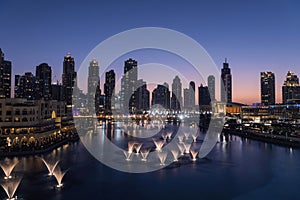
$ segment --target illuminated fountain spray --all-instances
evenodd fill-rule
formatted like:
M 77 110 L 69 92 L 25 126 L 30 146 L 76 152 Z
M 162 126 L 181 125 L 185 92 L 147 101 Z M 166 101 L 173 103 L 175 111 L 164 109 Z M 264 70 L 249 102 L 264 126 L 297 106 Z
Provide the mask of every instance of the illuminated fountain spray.
M 53 173 L 56 167 L 59 162 L 59 160 L 58 160 L 55 162 L 46 161 L 44 158 L 41 158 L 41 159 L 44 163 L 47 168 L 49 173 L 48 174 L 49 176 L 53 176 Z
M 168 132 L 167 135 L 167 139 L 170 140 L 171 140 L 172 136 L 172 132 Z
M 189 139 L 190 133 L 186 132 L 184 134 L 185 140 L 188 140 Z
M 133 142 L 128 142 L 128 153 L 133 153 L 134 145 L 136 144 Z
M 177 144 L 178 147 L 182 156 L 184 155 L 185 151 L 185 146 L 184 148 L 183 144 Z
M 13 170 L 18 163 L 18 160 L 14 160 L 12 161 L 9 159 L 5 159 L 3 163 L 0 163 L 0 166 L 5 174 L 4 180 L 5 179 L 10 179 L 12 178 L 11 174 Z
M 142 146 L 142 143 L 136 143 L 134 146 L 135 151 L 136 149 L 136 154 L 139 154 L 140 150 Z
M 57 167 L 55 171 L 54 170 L 53 174 L 58 184 L 58 185 L 55 187 L 60 188 L 63 186 L 62 181 L 62 180 L 66 173 L 66 170 L 65 172 L 61 172 L 63 171 L 59 168 L 61 167 Z
M 191 144 L 185 143 L 183 143 L 185 149 L 185 153 L 189 154 L 190 152 L 190 150 Z
M 196 143 L 197 141 L 197 139 L 198 135 L 196 134 L 192 134 L 193 142 Z
M 7 200 L 14 200 L 18 198 L 16 197 L 14 197 L 14 195 L 21 181 L 21 178 L 16 178 L 18 179 L 12 179 L 3 183 L 4 184 L 1 184 L 2 187 L 6 193 L 8 198 Z
M 171 152 L 173 156 L 174 160 L 172 161 L 177 162 L 178 161 L 179 153 L 177 150 L 171 150 Z
M 161 151 L 164 144 L 164 141 L 159 140 L 155 141 L 157 140 L 153 140 L 154 143 L 156 147 L 156 150 L 160 152 Z
M 164 141 L 165 143 L 167 139 L 167 134 L 164 133 L 161 135 Z
M 196 161 L 196 156 L 197 158 L 198 151 L 194 150 L 191 150 L 190 152 L 192 157 L 192 161 Z
M 167 156 L 167 152 L 159 152 L 158 155 L 158 157 L 160 161 L 160 165 L 163 166 L 165 165 L 165 163 Z
M 179 135 L 178 138 L 179 143 L 183 143 L 184 136 L 183 135 Z
M 127 151 L 123 151 L 124 155 L 125 155 L 125 159 L 126 161 L 130 161 L 131 159 L 130 158 L 132 154 L 132 150 L 131 152 Z
M 148 148 L 147 150 L 145 150 L 141 151 L 142 160 L 141 158 L 142 161 L 147 161 L 147 158 L 150 151 Z

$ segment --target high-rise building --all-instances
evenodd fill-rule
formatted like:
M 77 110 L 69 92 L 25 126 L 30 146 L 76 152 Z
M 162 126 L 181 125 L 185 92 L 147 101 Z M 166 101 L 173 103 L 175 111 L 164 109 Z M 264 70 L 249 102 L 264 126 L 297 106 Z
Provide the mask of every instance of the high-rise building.
M 36 78 L 31 72 L 27 72 L 23 75 L 15 75 L 15 85 L 14 94 L 15 98 L 25 98 L 29 100 L 33 100 L 37 99 L 37 92 L 38 90 Z
M 37 88 L 36 92 L 37 90 L 36 98 L 38 99 L 51 100 L 52 98 L 52 91 L 51 87 L 52 79 L 52 71 L 50 66 L 46 63 L 39 64 L 41 65 L 36 66 L 36 74 Z
M 99 67 L 98 63 L 96 59 L 93 59 L 90 63 L 90 65 L 88 71 L 88 107 L 90 107 L 89 110 L 91 111 L 95 109 L 96 113 L 99 113 L 100 96 L 101 94 L 100 86 Z
M 11 82 L 12 70 L 12 66 L 11 61 L 8 61 L 4 59 L 4 54 L 0 47 L 0 98 L 10 98 L 11 96 Z
M 261 83 L 261 104 L 268 106 L 269 105 L 274 105 L 275 103 L 275 74 L 272 72 L 261 72 L 261 77 L 260 75 Z
M 105 108 L 106 112 L 111 113 L 112 109 L 114 108 L 113 105 L 113 100 L 115 96 L 115 74 L 114 70 L 109 70 L 111 71 L 106 72 L 105 77 L 104 91 L 105 97 Z
M 161 106 L 165 108 L 163 109 L 169 110 L 170 108 L 170 96 L 169 85 L 166 83 L 162 84 L 164 85 L 157 85 L 157 89 L 156 87 L 152 92 L 152 100 L 151 104 L 152 106 L 156 105 L 160 105 Z
M 209 75 L 211 76 L 208 76 L 207 85 L 208 83 L 208 88 L 210 95 L 210 97 L 212 101 L 216 100 L 215 95 L 215 77 L 213 75 Z
M 136 105 L 136 109 L 135 113 L 142 113 L 144 111 L 148 111 L 150 108 L 150 93 L 148 89 L 147 91 L 147 86 L 146 82 L 141 79 L 140 78 L 137 82 L 137 88 L 134 95 L 135 95 L 136 100 L 135 105 Z
M 135 93 L 137 81 L 138 73 L 137 65 L 138 65 L 137 61 L 136 61 L 131 58 L 124 62 L 124 74 L 121 80 L 121 91 L 120 93 L 121 109 L 125 112 L 133 113 L 135 111 L 136 107 L 135 102 L 136 102 L 135 97 Z
M 184 105 L 185 109 L 191 110 L 194 109 L 195 105 L 195 84 L 192 80 L 189 84 L 189 88 L 186 88 L 183 90 L 184 94 Z
M 70 56 L 72 55 L 69 53 L 64 57 L 63 66 L 62 82 L 63 90 L 63 98 L 66 103 L 66 112 L 69 117 L 73 116 L 72 111 L 72 104 L 73 90 L 75 86 L 76 88 L 76 82 L 77 74 L 75 71 L 75 65 L 74 58 Z
M 208 87 L 207 86 L 203 86 L 202 83 L 199 88 L 198 86 L 198 96 L 199 106 L 206 106 L 210 105 L 211 101 Z
M 177 75 L 173 80 L 172 86 L 172 90 L 171 105 L 171 109 L 175 111 L 177 111 L 181 110 L 182 104 L 182 86 L 180 78 Z
M 232 81 L 231 68 L 230 70 L 229 65 L 226 58 L 225 61 L 223 64 L 223 68 L 221 70 L 221 101 L 224 102 L 228 103 L 232 103 Z
M 61 102 L 59 101 L 63 101 L 63 88 L 61 84 L 57 81 L 57 83 L 51 84 L 52 96 L 52 100 L 55 100 Z
M 282 98 L 283 104 L 286 104 L 293 100 L 299 100 L 300 98 L 300 90 L 299 79 L 297 76 L 297 75 L 290 71 L 289 70 L 286 76 L 286 79 L 282 87 Z

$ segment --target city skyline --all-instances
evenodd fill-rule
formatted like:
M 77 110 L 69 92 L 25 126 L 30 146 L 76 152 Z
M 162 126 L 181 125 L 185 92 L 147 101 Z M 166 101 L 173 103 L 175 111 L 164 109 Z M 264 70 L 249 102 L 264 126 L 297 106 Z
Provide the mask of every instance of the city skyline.
M 123 83 L 127 87 L 128 83 L 132 82 L 132 77 L 134 85 L 140 82 L 140 86 L 145 85 L 147 89 L 147 82 L 142 79 L 138 76 L 139 66 L 138 61 L 129 58 L 124 61 L 124 74 L 116 74 L 114 69 L 107 70 L 105 74 L 104 82 L 102 85 L 100 79 L 100 74 L 96 74 L 100 69 L 97 59 L 90 60 L 88 81 L 85 85 L 87 89 L 82 88 L 82 85 L 77 85 L 75 66 L 75 60 L 69 52 L 64 58 L 63 67 L 64 73 L 61 75 L 62 79 L 66 81 L 66 74 L 76 81 L 72 83 L 69 83 L 73 87 L 79 89 L 89 96 L 93 93 L 89 85 L 91 84 L 93 89 L 99 88 L 99 94 L 105 94 L 105 86 L 107 74 L 114 72 L 114 80 L 117 76 L 121 77 L 121 88 L 117 88 L 115 85 L 109 89 L 110 91 L 114 90 L 115 95 L 119 96 L 122 102 L 125 90 L 122 85 Z M 52 79 L 52 68 L 46 63 L 42 63 L 36 66 L 36 77 L 30 72 L 26 72 L 22 75 L 17 73 L 14 78 L 11 76 L 11 91 L 12 97 L 32 99 L 38 99 L 42 97 L 46 100 L 51 99 L 53 91 L 49 88 L 49 84 L 54 86 L 59 84 L 64 85 L 68 84 L 63 82 L 59 82 Z M 288 71 L 284 82 L 281 86 L 281 90 L 280 94 L 282 98 L 282 102 L 275 102 L 275 88 L 277 84 L 275 80 L 276 75 L 272 72 L 260 72 L 260 102 L 254 102 L 244 105 L 250 105 L 260 103 L 263 105 L 287 104 L 287 99 L 299 99 L 299 81 L 296 74 L 292 71 Z M 194 88 L 196 83 L 191 79 L 188 86 L 183 85 L 180 78 L 176 75 L 173 80 L 172 89 L 169 91 L 172 93 L 177 93 L 173 96 L 178 96 L 179 100 L 179 105 L 173 105 L 177 103 L 172 98 L 173 95 L 170 95 L 171 99 L 170 105 L 173 110 L 178 110 L 186 107 L 186 101 L 185 97 L 190 98 L 188 92 L 191 88 L 190 84 L 192 83 Z M 224 92 L 230 91 L 229 94 L 232 95 L 231 86 L 232 82 L 232 78 L 230 65 L 225 58 L 221 75 L 221 78 L 225 80 L 228 79 L 226 85 L 230 85 L 228 90 L 225 86 Z M 200 82 L 198 86 L 199 88 L 208 87 L 208 91 L 212 92 L 213 99 L 218 100 L 214 98 L 215 94 L 215 88 L 214 76 L 209 75 L 206 82 Z M 153 85 L 149 88 L 150 96 L 149 102 L 152 102 L 152 94 L 156 87 L 162 83 L 158 83 L 157 85 Z M 287 98 L 285 90 L 286 86 L 293 87 L 297 86 Z M 234 103 L 235 101 L 223 99 L 228 96 L 221 93 L 219 100 L 228 102 L 226 103 Z M 198 95 L 196 93 L 196 89 L 194 89 L 195 92 L 195 101 L 199 103 L 200 96 L 198 88 Z M 8 63 L 12 61 L 6 61 L 3 51 L 0 47 L 1 51 L 1 56 L 4 61 Z M 31 89 L 37 86 L 42 90 L 36 93 Z M 178 89 L 173 85 L 175 79 L 178 79 L 176 85 L 180 84 Z M 90 78 L 95 79 L 92 84 L 89 80 Z M 229 74 L 228 78 L 222 78 L 228 75 L 225 74 Z M 137 94 L 132 91 L 133 96 Z M 22 83 L 22 87 L 20 87 L 19 83 Z M 272 89 L 268 88 L 270 84 Z M 134 104 L 130 107 L 136 107 Z M 237 103 L 245 103 L 243 102 L 236 102 Z M 72 70 L 71 71 L 67 73 L 68 70 Z M 165 83 L 172 84 L 168 82 L 164 82 Z
M 60 80 L 58 75 L 62 73 L 61 64 L 61 56 L 70 51 L 75 58 L 78 68 L 89 51 L 100 42 L 114 34 L 131 28 L 149 26 L 167 27 L 184 33 L 198 41 L 209 52 L 220 70 L 224 57 L 228 57 L 232 69 L 233 83 L 233 101 L 247 103 L 260 102 L 259 81 L 259 72 L 264 71 L 271 71 L 277 74 L 276 102 L 281 102 L 281 85 L 284 81 L 284 74 L 289 70 L 300 75 L 299 66 L 300 61 L 298 55 L 299 51 L 298 40 L 299 23 L 296 19 L 300 18 L 297 10 L 298 2 L 294 1 L 285 2 L 275 1 L 260 1 L 248 3 L 236 1 L 211 3 L 204 1 L 182 4 L 178 2 L 172 2 L 172 10 L 166 14 L 167 2 L 147 2 L 139 3 L 133 0 L 128 3 L 119 2 L 117 8 L 111 2 L 101 3 L 93 2 L 86 4 L 54 1 L 50 2 L 36 2 L 30 8 L 28 3 L 3 2 L 5 9 L 0 14 L 3 19 L 8 15 L 12 16 L 7 20 L 3 20 L 2 26 L 7 27 L 1 31 L 0 36 L 3 40 L 1 46 L 5 50 L 7 60 L 13 60 L 14 69 L 13 74 L 22 74 L 27 71 L 32 71 L 36 65 L 45 62 L 52 66 L 54 72 L 53 77 Z M 121 13 L 133 7 L 136 13 L 128 13 L 121 18 L 108 11 L 113 10 L 117 13 Z M 65 13 L 60 11 L 65 8 L 80 11 L 80 16 L 71 11 L 69 18 L 62 17 Z M 14 26 L 15 21 L 26 20 L 26 28 L 22 25 Z M 147 59 L 135 57 L 142 65 Z M 111 23 L 117 25 L 109 29 L 100 27 L 107 27 Z M 188 26 L 178 25 L 175 21 L 179 21 Z M 65 28 L 76 30 L 70 34 Z M 22 14 L 19 15 L 10 15 L 12 11 Z M 217 15 L 210 15 L 211 11 L 215 11 Z M 177 65 L 170 60 L 171 65 Z M 43 7 L 50 8 L 45 11 Z M 44 34 L 39 34 L 42 29 Z M 77 23 L 69 23 L 73 20 Z M 30 51 L 26 50 L 30 45 Z M 39 18 L 33 17 L 38 14 Z M 137 14 L 142 17 L 136 18 Z M 176 14 L 182 12 L 181 16 Z M 22 37 L 17 34 L 21 32 Z M 101 59 L 98 64 L 101 66 Z

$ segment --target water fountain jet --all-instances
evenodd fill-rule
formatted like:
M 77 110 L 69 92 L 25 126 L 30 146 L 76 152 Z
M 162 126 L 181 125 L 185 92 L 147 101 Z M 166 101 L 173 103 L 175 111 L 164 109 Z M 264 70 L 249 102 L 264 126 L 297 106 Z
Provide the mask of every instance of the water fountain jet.
M 196 161 L 196 156 L 197 158 L 198 151 L 194 150 L 191 150 L 190 152 L 192 157 L 192 161 Z
M 44 158 L 41 158 L 41 159 L 47 168 L 49 173 L 48 174 L 49 176 L 53 176 L 53 173 L 55 169 L 59 162 L 59 160 L 58 160 L 55 162 L 46 161 Z
M 158 140 L 154 140 L 153 138 L 153 141 L 156 147 L 156 151 L 160 151 L 159 152 L 161 151 L 164 144 L 164 141 Z
M 17 199 L 14 195 L 21 181 L 21 178 L 17 178 L 17 179 L 10 180 L 5 182 L 6 183 L 1 184 L 2 187 L 6 193 L 6 194 L 8 198 L 7 200 L 13 200 Z
M 171 152 L 173 156 L 174 160 L 172 161 L 177 162 L 178 162 L 179 152 L 176 150 L 171 150 Z
M 123 151 L 124 155 L 125 155 L 125 159 L 126 161 L 130 161 L 131 159 L 130 158 L 132 154 L 132 150 L 131 152 L 127 151 Z
M 142 161 L 147 161 L 147 157 L 150 151 L 148 148 L 147 150 L 141 151 L 142 160 L 141 158 Z
M 5 179 L 10 179 L 12 178 L 11 174 L 16 165 L 17 165 L 19 161 L 17 160 L 15 160 L 11 161 L 10 159 L 6 159 L 5 158 L 4 163 L 0 163 L 0 166 L 5 174 L 4 180 Z
M 62 171 L 58 166 L 57 168 L 53 173 L 54 176 L 58 184 L 56 186 L 57 188 L 61 188 L 63 186 L 62 181 L 62 180 L 66 173 L 66 172 L 67 171 L 63 172 Z
M 185 140 L 188 140 L 189 139 L 190 133 L 186 132 L 184 134 Z
M 183 143 L 184 136 L 183 135 L 179 135 L 178 137 L 179 143 Z
M 158 155 L 158 157 L 160 161 L 160 165 L 163 166 L 165 165 L 165 163 L 167 156 L 167 152 L 159 152 Z
M 185 149 L 185 153 L 189 154 L 190 152 L 190 150 L 191 144 L 183 143 Z
M 139 154 L 141 148 L 143 144 L 141 143 L 137 143 L 134 145 L 135 151 L 136 149 L 136 154 Z

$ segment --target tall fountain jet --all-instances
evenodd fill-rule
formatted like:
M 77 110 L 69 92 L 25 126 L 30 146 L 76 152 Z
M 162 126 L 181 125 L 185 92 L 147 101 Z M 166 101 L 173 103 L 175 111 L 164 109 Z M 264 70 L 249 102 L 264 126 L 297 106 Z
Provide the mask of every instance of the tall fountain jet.
M 44 162 L 44 163 L 48 170 L 49 174 L 47 175 L 52 176 L 53 176 L 54 171 L 59 162 L 59 160 L 58 160 L 55 162 L 47 161 L 43 158 L 40 159 Z
M 158 157 L 160 161 L 160 165 L 164 166 L 165 164 L 165 163 L 167 156 L 167 152 L 158 152 Z
M 57 167 L 57 168 L 53 173 L 54 176 L 58 184 L 58 185 L 55 187 L 60 188 L 63 186 L 62 181 L 62 180 L 66 173 L 66 171 L 64 172 L 59 168 L 61 167 Z
M 17 178 L 15 179 L 11 179 L 7 181 L 6 181 L 3 183 L 1 185 L 4 190 L 5 191 L 8 198 L 7 200 L 14 200 L 18 198 L 16 197 L 14 197 L 16 191 L 21 181 L 21 178 Z
M 3 171 L 5 174 L 4 180 L 5 179 L 10 179 L 12 178 L 11 174 L 13 170 L 18 163 L 18 160 L 12 160 L 12 161 L 9 159 L 5 159 L 4 162 L 0 163 L 0 166 Z

